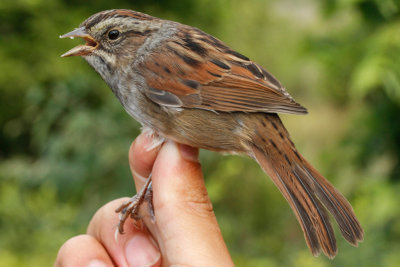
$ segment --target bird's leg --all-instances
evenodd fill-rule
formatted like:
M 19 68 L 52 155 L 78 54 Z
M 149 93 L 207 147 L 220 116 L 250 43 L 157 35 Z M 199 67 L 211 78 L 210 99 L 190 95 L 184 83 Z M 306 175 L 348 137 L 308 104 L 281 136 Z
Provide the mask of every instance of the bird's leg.
M 155 218 L 153 204 L 153 196 L 152 183 L 151 181 L 148 187 L 147 192 L 146 192 L 144 201 L 147 202 L 148 206 L 148 212 L 149 212 L 152 223 L 155 223 Z
M 151 218 L 154 220 L 154 214 L 152 202 L 152 188 L 151 173 L 145 184 L 142 188 L 140 192 L 127 201 L 117 208 L 115 212 L 119 213 L 119 218 L 120 220 L 118 224 L 118 232 L 123 235 L 124 231 L 124 226 L 125 222 L 129 216 L 137 221 L 141 219 L 139 212 L 141 206 L 143 202 L 147 201 L 149 206 Z
M 150 174 L 145 184 L 139 193 L 134 196 L 129 200 L 116 209 L 116 212 L 119 213 L 119 221 L 118 226 L 116 232 L 116 237 L 118 233 L 123 234 L 124 230 L 123 230 L 125 222 L 129 216 L 136 221 L 135 224 L 140 221 L 141 217 L 139 213 L 140 208 L 145 201 L 148 207 L 151 220 L 154 224 L 155 220 L 152 197 L 153 193 L 152 188 L 152 183 L 151 174 Z M 150 137 L 152 141 L 146 146 L 146 151 L 150 151 L 160 146 L 164 143 L 165 139 L 164 137 L 160 136 L 151 128 L 147 127 L 143 127 L 142 133 Z

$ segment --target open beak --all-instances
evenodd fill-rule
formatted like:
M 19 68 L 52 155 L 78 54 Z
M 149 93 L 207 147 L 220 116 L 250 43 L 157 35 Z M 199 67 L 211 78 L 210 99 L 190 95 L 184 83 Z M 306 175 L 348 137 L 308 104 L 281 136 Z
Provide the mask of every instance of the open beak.
M 60 36 L 60 38 L 69 38 L 74 39 L 75 37 L 79 37 L 85 40 L 87 42 L 83 45 L 79 45 L 73 48 L 62 55 L 60 56 L 62 57 L 77 56 L 82 56 L 90 54 L 93 51 L 99 46 L 98 42 L 87 33 L 85 27 L 80 27 L 66 34 Z

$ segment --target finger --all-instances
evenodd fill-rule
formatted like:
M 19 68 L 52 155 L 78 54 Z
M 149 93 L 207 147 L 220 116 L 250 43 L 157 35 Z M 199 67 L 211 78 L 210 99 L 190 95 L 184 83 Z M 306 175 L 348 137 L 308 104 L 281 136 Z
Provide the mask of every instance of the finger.
M 124 235 L 117 235 L 117 240 L 115 237 L 116 226 L 119 220 L 115 213 L 115 209 L 128 199 L 124 198 L 110 202 L 98 210 L 92 219 L 88 227 L 87 233 L 99 241 L 107 251 L 117 266 L 160 266 L 161 262 L 161 255 L 155 242 L 145 228 L 139 229 L 134 226 L 134 220 L 127 220 Z
M 67 241 L 60 249 L 54 266 L 59 267 L 110 267 L 114 266 L 107 252 L 104 248 L 101 243 L 96 240 L 96 239 L 89 235 L 81 235 L 72 238 Z
M 129 160 L 131 171 L 133 175 L 137 191 L 139 191 L 143 186 L 151 173 L 153 165 L 158 153 L 160 146 L 158 146 L 150 150 L 148 149 L 152 144 L 154 142 L 154 138 L 150 135 L 146 133 L 141 133 L 132 144 L 129 151 Z
M 179 145 L 170 141 L 164 144 L 159 153 L 153 167 L 152 175 L 153 183 L 153 200 L 155 211 L 157 232 L 152 234 L 157 240 L 163 255 L 163 265 L 166 261 L 171 265 L 191 265 L 195 262 L 197 266 L 229 266 L 233 264 L 223 239 L 206 190 L 198 158 L 198 149 L 183 145 Z

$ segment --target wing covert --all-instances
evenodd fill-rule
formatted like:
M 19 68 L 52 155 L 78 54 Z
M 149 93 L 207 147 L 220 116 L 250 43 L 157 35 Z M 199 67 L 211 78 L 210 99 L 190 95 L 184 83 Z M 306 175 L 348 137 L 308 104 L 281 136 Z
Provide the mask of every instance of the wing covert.
M 178 33 L 176 38 L 166 43 L 155 51 L 142 62 L 141 70 L 149 88 L 146 92 L 149 98 L 160 105 L 207 109 L 216 111 L 231 112 L 239 111 L 246 112 L 260 112 L 279 113 L 306 114 L 307 110 L 295 101 L 286 91 L 279 81 L 263 68 L 246 57 L 230 49 L 217 39 L 197 29 L 187 28 L 187 32 Z

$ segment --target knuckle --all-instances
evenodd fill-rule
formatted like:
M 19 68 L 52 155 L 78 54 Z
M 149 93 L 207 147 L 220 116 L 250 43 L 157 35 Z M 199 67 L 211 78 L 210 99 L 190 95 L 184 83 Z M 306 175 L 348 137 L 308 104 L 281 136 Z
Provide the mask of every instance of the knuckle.
M 188 210 L 198 215 L 207 217 L 213 214 L 214 213 L 212 204 L 206 191 L 202 192 L 197 191 L 195 192 L 188 192 L 186 197 L 186 201 L 183 202 L 184 205 L 187 206 Z
M 188 213 L 193 216 L 202 217 L 209 217 L 214 215 L 213 207 L 206 190 L 187 190 L 174 193 L 174 195 L 167 198 L 159 202 L 158 201 L 154 203 L 154 207 L 156 211 L 162 211 L 168 214 L 181 213 L 181 212 Z

